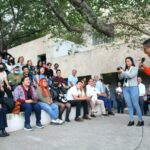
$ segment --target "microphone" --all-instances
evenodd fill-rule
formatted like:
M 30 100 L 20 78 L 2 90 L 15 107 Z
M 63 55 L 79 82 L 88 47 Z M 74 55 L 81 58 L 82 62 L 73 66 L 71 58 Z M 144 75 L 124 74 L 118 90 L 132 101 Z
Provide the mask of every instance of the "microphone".
M 141 64 L 143 64 L 145 60 L 144 56 L 142 59 L 141 57 Z

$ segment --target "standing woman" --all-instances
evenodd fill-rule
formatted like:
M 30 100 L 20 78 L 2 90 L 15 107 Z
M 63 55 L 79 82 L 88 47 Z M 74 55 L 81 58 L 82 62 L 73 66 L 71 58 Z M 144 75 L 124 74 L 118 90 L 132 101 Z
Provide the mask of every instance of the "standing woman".
M 129 112 L 129 116 L 130 122 L 129 120 L 128 126 L 133 126 L 134 124 L 134 117 L 133 119 L 134 108 L 134 106 L 136 110 L 138 115 L 138 121 L 137 126 L 142 126 L 144 125 L 144 121 L 142 119 L 142 115 L 141 110 L 139 104 L 139 94 L 138 85 L 137 81 L 138 69 L 135 65 L 132 57 L 126 57 L 125 62 L 126 63 L 125 70 L 124 70 L 120 67 L 121 68 L 117 68 L 119 80 L 124 79 L 123 88 L 123 94 L 126 101 L 128 105 Z

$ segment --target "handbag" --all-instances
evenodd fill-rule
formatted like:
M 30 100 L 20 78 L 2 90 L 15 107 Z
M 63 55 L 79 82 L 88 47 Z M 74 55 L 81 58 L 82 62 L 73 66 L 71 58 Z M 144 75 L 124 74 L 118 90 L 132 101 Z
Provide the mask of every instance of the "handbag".
M 65 96 L 59 96 L 59 101 L 63 103 L 67 103 L 67 100 Z
M 12 112 L 14 114 L 19 114 L 20 113 L 21 103 L 22 102 L 16 101 L 15 106 Z

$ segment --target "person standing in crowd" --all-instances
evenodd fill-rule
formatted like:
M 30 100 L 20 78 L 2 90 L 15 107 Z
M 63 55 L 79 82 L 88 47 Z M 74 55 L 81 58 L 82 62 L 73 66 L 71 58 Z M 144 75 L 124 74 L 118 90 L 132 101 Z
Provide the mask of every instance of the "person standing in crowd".
M 7 60 L 11 57 L 13 56 L 9 53 L 8 53 L 7 49 L 4 49 L 2 53 L 1 54 L 3 59 L 7 62 Z
M 18 58 L 17 65 L 19 65 L 20 69 L 20 73 L 24 72 L 23 71 L 22 67 L 23 69 L 23 66 L 25 66 L 24 62 L 24 58 L 25 57 L 21 56 Z
M 43 62 L 40 60 L 38 60 L 36 68 L 36 71 L 39 75 L 40 71 L 40 68 L 43 67 Z
M 3 108 L 2 101 L 0 98 L 0 137 L 5 137 L 10 135 L 6 132 L 5 128 L 7 127 L 7 121 L 6 114 L 6 110 Z
M 53 102 L 51 94 L 49 90 L 48 83 L 46 78 L 43 78 L 39 80 L 39 85 L 37 89 L 37 93 L 40 100 L 39 104 L 44 111 L 46 111 L 51 118 L 51 123 L 54 124 L 61 124 L 64 122 L 58 118 L 59 108 L 58 110 L 58 105 Z
M 33 86 L 31 86 L 29 77 L 27 76 L 26 76 L 22 78 L 21 82 L 22 84 L 16 87 L 14 91 L 14 100 L 15 102 L 19 102 L 21 103 L 20 106 L 20 110 L 24 111 L 25 113 L 25 117 L 24 130 L 29 131 L 33 130 L 32 129 L 31 125 L 30 124 L 30 117 L 33 110 L 35 112 L 36 120 L 36 127 L 41 129 L 42 127 L 43 129 L 43 125 L 41 123 L 41 108 L 39 104 L 38 103 L 38 97 L 36 91 Z
M 14 66 L 13 71 L 12 73 L 8 74 L 8 80 L 10 85 L 12 89 L 12 90 L 16 88 L 15 87 L 21 82 L 21 78 L 24 76 L 21 74 L 20 73 L 19 66 L 15 65 L 17 66 Z
M 35 80 L 33 75 L 31 74 L 30 73 L 28 67 L 29 66 L 23 66 L 22 71 L 23 69 L 23 76 L 25 77 L 29 77 L 30 81 L 30 84 L 36 86 Z
M 75 86 L 71 87 L 68 91 L 67 94 L 67 98 L 68 102 L 72 105 L 70 106 L 76 106 L 76 112 L 75 121 L 83 121 L 84 118 L 85 119 L 91 119 L 88 115 L 88 105 L 87 101 L 91 100 L 88 98 L 90 97 L 85 96 L 81 96 L 81 91 L 80 91 L 82 86 L 82 82 L 78 81 Z M 83 118 L 80 118 L 81 112 L 81 106 L 83 106 L 84 111 Z
M 59 64 L 57 63 L 55 63 L 54 66 L 54 72 L 56 75 L 56 72 L 59 68 Z
M 77 83 L 78 79 L 76 76 L 77 72 L 77 70 L 75 69 L 72 70 L 72 76 L 71 74 L 68 78 L 68 87 L 72 87 L 73 86 Z
M 134 61 L 132 57 L 126 57 L 125 62 L 126 66 L 124 71 L 121 67 L 117 68 L 118 74 L 118 76 L 120 80 L 124 79 L 123 88 L 123 94 L 126 101 L 128 105 L 129 111 L 129 116 L 130 122 L 129 120 L 128 126 L 133 126 L 134 124 L 134 119 L 133 115 L 134 111 L 134 106 L 138 115 L 138 121 L 137 126 L 142 126 L 144 125 L 144 121 L 142 119 L 142 115 L 141 110 L 139 104 L 139 92 L 138 85 L 137 81 L 138 69 L 139 68 L 135 67 Z
M 0 65 L 3 65 L 4 70 L 6 70 L 7 69 L 3 59 L 1 54 L 0 57 Z
M 51 86 L 53 77 L 54 75 L 52 68 L 52 63 L 48 62 L 47 65 L 47 67 L 45 71 L 45 74 L 48 80 L 48 85 Z
M 30 74 L 33 76 L 35 75 L 35 67 L 33 65 L 32 60 L 28 60 L 27 62 L 27 66 Z
M 124 102 L 123 91 L 122 87 L 121 82 L 118 82 L 118 85 L 115 91 L 116 100 L 117 104 L 117 112 L 120 113 L 124 113 L 124 107 L 125 103 Z
M 40 73 L 36 75 L 36 82 L 39 84 L 40 79 L 45 78 L 46 78 L 45 72 L 45 68 L 43 67 L 41 67 L 39 72 Z
M 5 128 L 7 127 L 7 120 L 6 116 L 7 112 L 8 112 L 10 111 L 6 109 L 9 107 L 4 107 L 5 104 L 4 101 L 5 103 L 4 98 L 4 91 L 3 86 L 4 85 L 0 84 L 0 137 L 5 137 L 10 135 L 6 132 Z
M 12 73 L 13 71 L 13 69 L 15 65 L 15 58 L 11 56 L 11 57 L 8 58 L 8 62 L 6 63 L 5 64 L 7 68 L 8 73 Z
M 3 84 L 4 86 L 4 90 L 9 98 L 12 98 L 13 97 L 10 84 L 9 83 L 7 77 L 7 75 L 4 68 L 3 64 L 0 64 L 0 84 Z
M 66 83 L 64 79 L 61 75 L 61 70 L 59 68 L 56 72 L 56 75 L 53 80 L 54 80 L 58 81 L 59 85 L 60 88 L 61 86 L 65 89 L 63 90 L 67 89 Z
M 146 91 L 146 97 L 145 95 L 146 100 L 144 102 L 144 115 L 147 115 L 148 107 L 148 106 L 150 103 L 150 84 L 149 82 L 148 87 Z
M 142 82 L 142 78 L 140 77 L 137 78 L 138 83 L 139 93 L 139 103 L 141 110 L 142 114 L 144 114 L 144 97 L 146 94 L 146 90 L 145 86 Z

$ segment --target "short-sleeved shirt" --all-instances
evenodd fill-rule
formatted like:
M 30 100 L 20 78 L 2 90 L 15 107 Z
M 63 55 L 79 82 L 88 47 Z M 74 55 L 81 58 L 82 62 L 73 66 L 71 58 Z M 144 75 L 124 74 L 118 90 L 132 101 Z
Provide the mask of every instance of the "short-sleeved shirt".
M 73 82 L 74 85 L 77 83 L 78 79 L 76 76 L 70 75 L 68 78 L 68 86 L 71 86 L 70 82 Z
M 89 85 L 87 85 L 86 88 L 86 95 L 90 97 L 91 97 L 92 100 L 97 100 L 98 98 L 97 94 L 100 94 L 100 91 L 94 87 L 93 87 Z
M 78 87 L 74 86 L 70 88 L 67 93 L 67 100 L 74 100 L 73 95 L 79 96 L 80 94 L 81 96 L 81 91 L 76 88 Z

